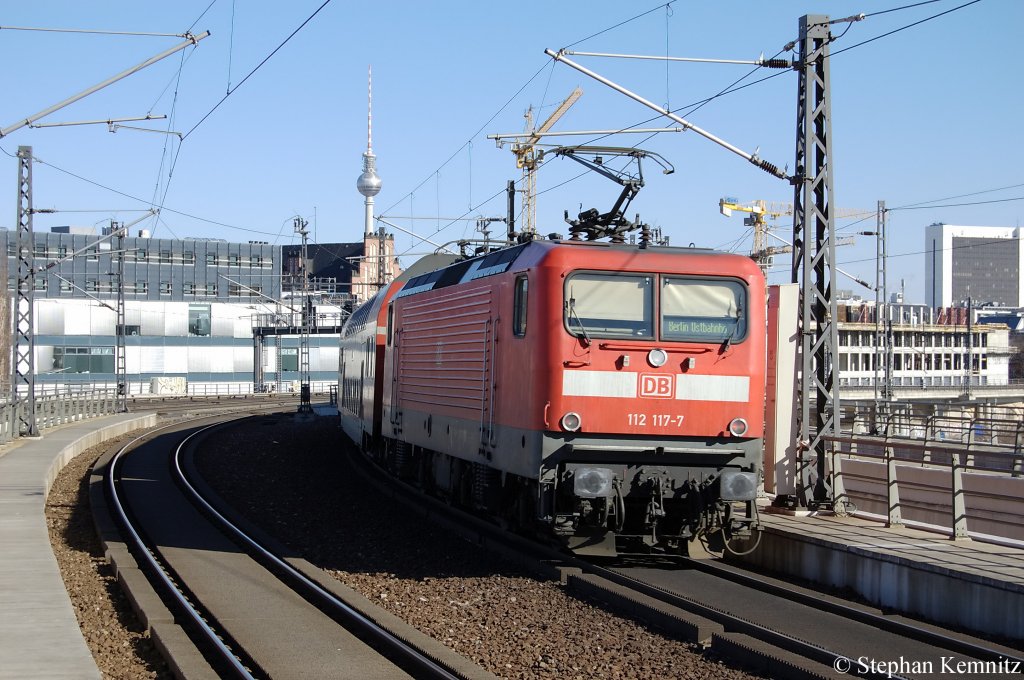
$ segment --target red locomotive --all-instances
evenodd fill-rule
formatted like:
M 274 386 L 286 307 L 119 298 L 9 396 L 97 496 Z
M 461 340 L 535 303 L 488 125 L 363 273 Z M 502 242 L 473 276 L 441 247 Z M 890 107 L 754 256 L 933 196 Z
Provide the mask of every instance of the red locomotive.
M 392 472 L 454 502 L 485 511 L 521 529 L 542 530 L 580 553 L 686 551 L 687 541 L 716 533 L 721 540 L 747 532 L 756 521 L 754 501 L 761 470 L 765 388 L 765 280 L 750 258 L 706 250 L 560 240 L 535 240 L 438 267 L 436 262 L 420 262 L 354 313 L 343 330 L 339 405 L 344 432 Z M 737 501 L 746 503 L 743 512 L 733 512 Z

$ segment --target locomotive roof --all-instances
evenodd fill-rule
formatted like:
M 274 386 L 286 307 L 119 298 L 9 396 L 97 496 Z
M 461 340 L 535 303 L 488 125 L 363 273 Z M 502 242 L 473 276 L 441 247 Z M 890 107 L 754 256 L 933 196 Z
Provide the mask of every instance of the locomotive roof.
M 559 246 L 592 247 L 634 251 L 638 250 L 638 246 L 630 244 L 617 244 L 601 241 L 535 240 L 526 243 L 493 251 L 487 254 L 460 261 L 445 267 L 411 277 L 397 294 L 396 299 L 410 295 L 450 286 L 488 276 L 497 275 L 509 270 L 520 256 L 529 248 L 545 247 L 550 248 Z M 702 255 L 729 255 L 717 250 L 692 247 L 685 248 L 664 246 L 649 246 L 643 251 L 658 253 L 677 253 L 684 251 L 689 254 Z
M 502 273 L 508 270 L 519 256 L 530 244 L 528 243 L 499 250 L 480 256 L 458 262 L 447 267 L 423 274 L 410 279 L 396 296 L 398 298 L 417 293 L 453 285 L 466 281 Z

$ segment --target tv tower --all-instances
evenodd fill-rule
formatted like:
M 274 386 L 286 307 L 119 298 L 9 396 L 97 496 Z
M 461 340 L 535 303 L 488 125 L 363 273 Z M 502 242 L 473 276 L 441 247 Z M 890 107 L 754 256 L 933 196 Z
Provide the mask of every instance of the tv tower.
M 374 196 L 378 194 L 382 185 L 382 181 L 376 173 L 376 158 L 372 150 L 372 67 L 368 67 L 368 133 L 367 150 L 363 154 L 363 171 L 357 181 L 357 189 L 365 198 L 364 204 L 365 210 L 364 237 L 371 235 L 374 231 L 373 223 L 374 217 L 373 212 Z

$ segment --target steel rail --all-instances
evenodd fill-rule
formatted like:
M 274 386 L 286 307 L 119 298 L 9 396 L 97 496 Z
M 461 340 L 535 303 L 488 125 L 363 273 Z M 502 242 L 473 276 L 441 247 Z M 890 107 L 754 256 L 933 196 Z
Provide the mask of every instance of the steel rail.
M 700 561 L 684 558 L 698 569 L 717 577 L 828 613 L 872 626 L 926 644 L 970 656 L 978 660 L 993 662 L 1008 661 L 1024 665 L 1024 656 L 1010 649 L 995 649 L 983 646 L 959 637 L 871 613 L 834 600 L 824 599 L 811 594 L 710 565 Z M 836 664 L 850 660 L 849 656 L 826 648 L 720 609 L 691 597 L 671 592 L 616 571 L 589 563 L 588 569 L 593 574 L 662 602 L 699 615 L 724 625 L 727 631 L 739 632 L 805 658 L 837 668 Z M 881 671 L 874 674 L 869 673 L 864 677 L 905 678 L 899 675 Z
M 464 538 L 486 548 L 520 556 L 528 554 L 539 563 L 578 569 L 656 600 L 722 624 L 727 630 L 744 633 L 761 641 L 797 654 L 804 658 L 830 665 L 848 657 L 784 634 L 689 598 L 669 592 L 600 566 L 579 556 L 571 555 L 552 547 L 514 535 L 473 515 L 425 494 L 409 484 L 388 475 L 364 455 L 351 452 L 348 458 L 358 462 L 358 473 L 382 490 L 388 486 L 417 493 L 416 495 L 396 494 L 391 497 L 436 522 L 442 523 L 448 529 L 461 532 Z M 893 674 L 886 680 L 903 680 L 900 676 Z
M 152 439 L 153 433 L 179 426 L 180 421 L 150 431 L 126 444 L 116 453 L 111 462 L 107 478 L 109 496 L 122 526 L 128 531 L 137 553 L 141 554 L 162 585 L 201 633 L 204 639 L 211 644 L 221 658 L 239 677 L 253 680 L 257 677 L 251 672 L 225 643 L 218 632 L 211 626 L 169 575 L 152 551 L 145 543 L 129 518 L 118 492 L 117 469 L 123 457 L 143 439 Z
M 804 589 L 788 587 L 773 580 L 767 580 L 712 564 L 705 561 L 686 558 L 688 564 L 697 569 L 729 581 L 824 611 L 912 639 L 956 652 L 973 656 L 981 660 L 991 660 L 1008 659 L 1024 665 L 1024 655 L 1014 656 L 1011 650 L 997 650 L 977 644 L 971 641 L 863 609 L 853 604 L 847 604 L 834 598 L 821 598 L 818 593 L 808 592 Z
M 392 634 L 372 620 L 364 615 L 259 543 L 230 521 L 202 496 L 189 480 L 182 466 L 182 453 L 194 440 L 225 423 L 218 423 L 192 433 L 181 442 L 175 451 L 174 466 L 178 479 L 193 501 L 220 524 L 220 528 L 234 540 L 242 544 L 281 571 L 314 593 L 361 630 L 415 666 L 426 677 L 448 680 L 459 680 L 462 676 L 455 674 Z
M 841 617 L 897 634 L 912 640 L 983 660 L 997 661 L 1002 658 L 1024 664 L 1024 655 L 1009 649 L 999 650 L 938 630 L 895 619 L 860 608 L 856 604 L 762 579 L 709 564 L 705 561 L 673 556 L 672 560 L 679 560 L 720 578 Z M 688 596 L 677 594 L 577 556 L 569 555 L 538 543 L 530 543 L 536 559 L 568 567 L 573 567 L 661 602 L 719 623 L 728 631 L 742 633 L 778 648 L 829 666 L 850 658 L 845 654 L 839 653 L 721 609 Z M 523 552 L 526 541 L 459 509 L 424 495 L 418 495 L 421 512 L 435 521 L 444 521 L 446 527 L 453 525 L 457 515 L 463 521 L 461 527 L 467 538 L 482 545 L 488 543 Z M 351 458 L 360 462 L 359 473 L 376 485 L 392 484 L 401 486 L 404 491 L 417 491 L 413 486 L 384 474 L 364 456 L 353 454 Z M 412 507 L 414 501 L 406 495 L 398 495 L 398 499 Z M 878 677 L 899 678 L 903 676 L 884 674 Z M 492 537 L 486 541 L 482 540 L 484 534 Z
M 729 612 L 691 597 L 671 592 L 631 577 L 615 570 L 588 563 L 587 570 L 597 576 L 662 602 L 709 619 L 723 625 L 730 632 L 739 632 L 778 648 L 794 653 L 806 659 L 834 667 L 839 662 L 848 659 L 847 655 L 828 649 Z M 893 674 L 889 678 L 908 680 L 902 676 Z

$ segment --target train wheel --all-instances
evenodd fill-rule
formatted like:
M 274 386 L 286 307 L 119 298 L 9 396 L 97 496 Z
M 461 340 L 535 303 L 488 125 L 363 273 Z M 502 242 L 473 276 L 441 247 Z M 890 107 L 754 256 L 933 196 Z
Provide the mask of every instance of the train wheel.
M 453 491 L 452 495 L 454 504 L 464 507 L 471 507 L 472 499 L 472 475 L 470 467 L 457 458 L 451 458 L 453 486 L 452 487 Z
M 517 501 L 517 513 L 516 520 L 519 527 L 525 531 L 532 531 L 534 527 L 537 510 L 537 491 L 534 484 L 528 481 L 520 486 Z

